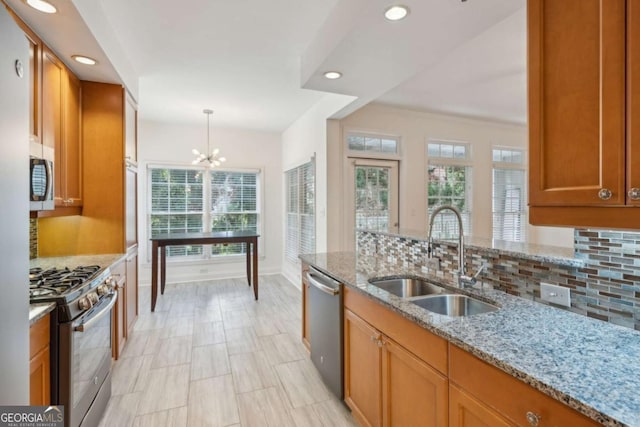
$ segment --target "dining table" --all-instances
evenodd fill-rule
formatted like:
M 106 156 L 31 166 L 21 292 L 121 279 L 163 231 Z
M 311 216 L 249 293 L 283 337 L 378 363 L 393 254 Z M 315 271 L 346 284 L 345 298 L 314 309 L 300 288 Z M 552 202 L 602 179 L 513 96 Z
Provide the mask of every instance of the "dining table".
M 151 280 L 151 312 L 155 311 L 158 293 L 158 269 L 160 269 L 160 293 L 164 294 L 166 279 L 166 247 L 172 246 L 223 244 L 241 243 L 245 245 L 246 261 L 246 270 L 248 285 L 253 287 L 255 300 L 258 300 L 258 242 L 259 234 L 253 231 L 241 230 L 237 231 L 199 232 L 159 234 L 151 238 L 152 245 Z M 161 263 L 158 268 L 158 259 Z

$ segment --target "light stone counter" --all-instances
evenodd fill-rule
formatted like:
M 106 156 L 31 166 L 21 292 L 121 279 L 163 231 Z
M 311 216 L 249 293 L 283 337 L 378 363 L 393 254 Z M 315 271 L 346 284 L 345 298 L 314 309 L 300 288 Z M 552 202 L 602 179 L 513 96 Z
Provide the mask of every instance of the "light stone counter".
M 29 317 L 30 327 L 34 325 L 37 321 L 41 319 L 46 315 L 54 310 L 56 304 L 52 302 L 50 303 L 44 303 L 30 304 Z
M 351 252 L 303 255 L 301 259 L 353 289 L 376 301 L 496 367 L 606 426 L 640 426 L 640 332 L 635 331 L 513 296 L 491 289 L 471 290 L 464 292 L 502 307 L 499 311 L 465 317 L 451 317 L 432 313 L 368 283 L 369 279 L 375 277 L 406 275 L 423 278 L 453 289 L 453 284 L 427 274 L 416 268 L 390 263 L 376 257 L 360 257 Z

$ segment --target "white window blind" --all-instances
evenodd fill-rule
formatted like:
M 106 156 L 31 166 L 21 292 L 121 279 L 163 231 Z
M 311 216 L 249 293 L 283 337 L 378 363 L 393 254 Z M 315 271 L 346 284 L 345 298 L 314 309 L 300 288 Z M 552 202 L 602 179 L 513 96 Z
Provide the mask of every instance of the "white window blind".
M 161 234 L 172 233 L 201 232 L 203 228 L 203 185 L 202 174 L 196 170 L 172 169 L 152 169 L 150 175 L 151 194 L 150 235 L 154 237 Z M 203 252 L 203 245 L 195 245 L 193 246 L 183 246 L 167 247 L 167 257 L 202 256 Z
M 287 259 L 293 262 L 298 262 L 298 254 L 315 253 L 315 161 L 313 160 L 298 167 L 285 172 L 287 206 L 285 254 Z
M 493 214 L 493 239 L 516 241 L 525 241 L 527 224 L 526 191 L 526 172 L 522 167 L 524 163 L 524 154 L 521 150 L 493 149 L 494 164 L 493 173 L 493 200 L 492 204 Z
M 167 168 L 161 167 L 149 167 L 149 181 L 151 198 L 149 212 L 150 236 L 154 237 L 160 234 L 186 232 L 245 230 L 260 232 L 260 171 L 239 171 Z M 202 245 L 167 247 L 167 256 L 176 259 L 188 257 L 203 259 L 211 257 L 219 257 L 244 253 L 245 249 L 243 244 L 231 244 L 227 245 Z
M 258 177 L 256 173 L 227 171 L 219 171 L 215 170 L 210 172 L 211 186 L 211 231 L 215 232 L 222 231 L 234 231 L 245 230 L 258 232 L 259 219 L 258 204 Z M 233 244 L 212 246 L 212 256 L 239 254 L 245 254 L 245 245 L 240 243 Z
M 472 169 L 470 165 L 471 156 L 469 144 L 461 142 L 437 141 L 431 141 L 427 144 L 428 166 L 428 207 L 429 219 L 435 209 L 444 205 L 454 206 L 460 211 L 465 235 L 471 235 L 471 221 Z M 445 239 L 459 236 L 458 221 L 454 214 L 449 211 L 443 211 L 435 218 L 433 230 L 433 237 Z

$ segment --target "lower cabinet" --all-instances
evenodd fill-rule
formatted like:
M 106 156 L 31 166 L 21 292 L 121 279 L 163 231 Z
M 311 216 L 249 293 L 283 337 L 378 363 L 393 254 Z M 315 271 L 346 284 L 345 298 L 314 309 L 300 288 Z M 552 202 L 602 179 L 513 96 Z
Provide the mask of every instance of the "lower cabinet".
M 30 327 L 30 400 L 28 404 L 38 406 L 47 406 L 51 404 L 50 393 L 50 315 L 47 315 Z
M 491 408 L 452 384 L 449 393 L 450 423 L 450 427 L 511 427 L 515 425 L 504 418 Z
M 302 281 L 301 279 L 302 291 L 302 341 L 306 348 L 310 351 L 310 343 L 309 320 L 308 303 L 309 289 L 310 285 L 306 277 L 306 273 L 310 270 L 308 265 L 303 263 L 302 268 Z
M 363 426 L 426 426 L 443 427 L 448 425 L 448 382 L 446 377 L 351 311 L 346 308 L 344 317 L 345 361 L 345 400 L 356 420 Z
M 453 426 L 550 426 L 593 427 L 601 425 L 569 407 L 481 360 L 456 346 L 450 345 L 449 349 L 450 361 L 449 379 L 451 384 L 451 417 Z
M 127 315 L 126 311 L 127 297 L 126 262 L 121 262 L 111 267 L 113 280 L 118 294 L 118 298 L 112 314 L 113 318 L 112 325 L 112 357 L 117 360 L 120 356 L 124 348 L 127 337 Z
M 129 251 L 126 263 L 126 298 L 125 302 L 126 308 L 126 336 L 131 332 L 138 315 L 138 262 L 137 245 L 134 249 Z

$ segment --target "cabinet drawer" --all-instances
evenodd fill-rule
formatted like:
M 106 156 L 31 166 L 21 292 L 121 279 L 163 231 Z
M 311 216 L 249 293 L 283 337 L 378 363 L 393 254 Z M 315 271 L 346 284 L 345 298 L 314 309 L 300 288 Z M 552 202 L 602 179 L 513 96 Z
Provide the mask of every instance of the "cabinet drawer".
M 530 412 L 540 416 L 539 427 L 566 426 L 578 427 L 583 426 L 596 426 L 601 425 L 524 383 L 455 346 L 450 345 L 449 352 L 450 359 L 449 363 L 450 369 L 449 373 L 450 381 L 456 384 L 478 399 L 518 425 L 525 426 L 529 425 L 526 414 Z
M 344 287 L 344 305 L 374 327 L 423 360 L 442 373 L 447 374 L 447 341 L 429 332 L 411 321 L 404 318 L 363 295 Z
M 38 320 L 35 324 L 31 326 L 30 331 L 30 358 L 32 358 L 45 347 L 49 346 L 50 338 L 50 315 L 45 315 L 42 319 Z

